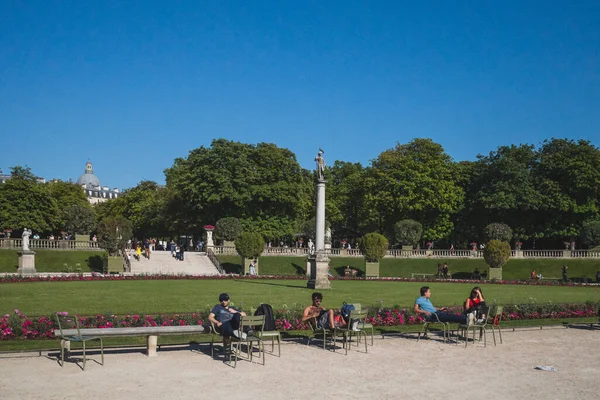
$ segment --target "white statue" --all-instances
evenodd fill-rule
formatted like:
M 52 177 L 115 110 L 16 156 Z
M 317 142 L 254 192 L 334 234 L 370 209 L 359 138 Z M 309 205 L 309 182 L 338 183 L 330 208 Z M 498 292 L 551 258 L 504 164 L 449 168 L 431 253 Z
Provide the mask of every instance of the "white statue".
M 28 251 L 30 250 L 29 245 L 29 239 L 32 234 L 32 231 L 26 228 L 27 229 L 24 229 L 22 236 L 22 250 L 24 251 Z
M 308 244 L 309 254 L 314 254 L 315 246 L 311 239 L 309 238 Z
M 320 148 L 317 156 L 315 159 L 317 168 L 318 178 L 320 180 L 324 180 L 324 172 L 326 165 L 325 161 L 323 157 L 324 151 Z

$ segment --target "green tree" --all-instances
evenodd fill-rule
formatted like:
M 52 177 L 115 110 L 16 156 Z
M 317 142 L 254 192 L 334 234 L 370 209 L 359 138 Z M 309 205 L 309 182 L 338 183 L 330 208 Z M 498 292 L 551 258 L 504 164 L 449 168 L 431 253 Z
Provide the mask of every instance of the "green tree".
M 260 234 L 256 233 L 249 232 L 245 232 L 235 238 L 235 244 L 236 250 L 241 257 L 248 258 L 258 258 L 263 251 L 265 246 L 265 242 L 263 238 Z
M 543 197 L 540 218 L 541 231 L 545 237 L 550 237 L 560 241 L 564 238 L 574 239 L 578 235 L 583 222 L 599 216 L 600 186 L 600 150 L 590 142 L 585 140 L 552 139 L 544 141 L 539 151 L 539 161 L 536 172 Z
M 132 235 L 132 226 L 130 221 L 123 217 L 118 216 L 116 217 L 105 217 L 99 224 L 97 234 L 99 246 L 104 249 L 112 256 L 117 255 L 120 250 L 124 249 L 127 242 Z
M 96 217 L 94 209 L 87 204 L 85 205 L 72 205 L 63 211 L 66 218 L 65 227 L 68 232 L 79 234 L 88 234 L 93 231 L 96 225 Z
M 358 245 L 367 262 L 377 262 L 385 256 L 388 246 L 388 240 L 382 235 L 378 233 L 367 233 L 360 239 Z
M 68 227 L 69 222 L 73 222 L 73 218 L 78 218 L 75 214 L 85 218 L 91 214 L 95 217 L 95 213 L 85 194 L 84 190 L 77 184 L 70 182 L 66 182 L 59 180 L 53 180 L 45 184 L 50 195 L 55 200 L 61 211 L 58 216 L 57 225 L 52 229 L 55 231 L 66 229 L 70 232 L 74 232 Z M 89 231 L 77 233 L 89 233 Z M 92 229 L 94 223 L 92 222 Z
M 192 230 L 225 217 L 235 217 L 241 220 L 264 220 L 273 217 L 288 218 L 294 221 L 306 219 L 312 205 L 312 191 L 310 174 L 301 168 L 292 152 L 269 143 L 247 144 L 220 139 L 212 141 L 211 147 L 203 147 L 190 151 L 188 158 L 177 158 L 172 167 L 165 170 L 167 187 L 172 191 L 171 204 L 175 205 L 180 212 L 171 216 L 175 223 L 186 226 Z
M 409 219 L 404 219 L 396 223 L 394 228 L 395 234 L 396 242 L 400 244 L 405 244 L 414 246 L 418 243 L 422 236 L 423 230 L 422 224 L 416 221 Z
M 125 190 L 120 197 L 106 201 L 96 206 L 99 221 L 110 216 L 114 217 L 121 216 L 131 221 L 133 232 L 138 238 L 147 237 L 166 236 L 173 233 L 174 229 L 170 228 L 168 221 L 169 215 L 167 211 L 168 203 L 168 199 L 167 190 L 163 187 L 152 181 L 142 181 L 135 187 Z M 178 232 L 185 232 L 183 229 Z
M 477 161 L 472 168 L 472 181 L 467 187 L 467 196 L 465 209 L 463 213 L 464 217 L 460 225 L 461 229 L 470 231 L 471 235 L 482 231 L 485 226 L 495 221 L 503 221 L 513 228 L 515 237 L 524 239 L 541 237 L 539 211 L 546 201 L 538 189 L 535 171 L 538 156 L 534 146 L 528 145 L 512 146 L 500 147 L 486 156 L 479 156 Z
M 596 246 L 600 244 L 600 220 L 590 220 L 592 221 L 587 221 L 583 223 L 580 235 L 581 235 L 581 240 L 586 244 L 592 247 Z
M 498 240 L 492 240 L 488 242 L 485 248 L 484 255 L 485 262 L 492 268 L 499 268 L 503 266 L 508 260 L 511 254 L 510 243 Z
M 454 168 L 452 160 L 444 151 L 443 147 L 429 139 L 415 139 L 407 144 L 397 146 L 381 153 L 366 172 L 373 178 L 375 184 L 370 195 L 371 210 L 378 215 L 370 220 L 379 220 L 379 230 L 393 235 L 394 222 L 407 218 L 422 222 L 424 230 L 423 237 L 429 240 L 437 240 L 449 237 L 453 229 L 452 216 L 461 209 L 464 198 L 464 191 L 454 180 Z
M 55 229 L 59 224 L 59 218 L 60 212 L 57 204 L 48 191 L 45 185 L 27 177 L 28 174 L 13 175 L 13 177 L 0 186 L 0 229 L 10 228 L 17 230 L 28 228 L 37 233 L 48 233 Z
M 335 161 L 332 167 L 326 168 L 326 177 L 329 183 L 326 187 L 326 213 L 328 221 L 330 221 L 334 236 L 340 239 L 345 238 L 357 238 L 361 236 L 364 224 L 365 196 L 365 186 L 363 185 L 364 169 L 360 163 L 353 163 L 341 161 Z
M 37 177 L 32 173 L 30 168 L 26 166 L 24 167 L 18 165 L 10 168 L 11 172 L 10 174 L 12 178 L 27 180 L 33 181 L 37 181 Z
M 503 223 L 491 223 L 486 226 L 484 231 L 484 235 L 487 241 L 494 240 L 499 240 L 504 242 L 508 242 L 512 239 L 513 235 L 512 229 L 507 225 Z
M 233 217 L 226 217 L 218 220 L 215 226 L 215 233 L 218 237 L 228 241 L 232 241 L 241 234 L 243 228 L 241 222 L 237 218 Z

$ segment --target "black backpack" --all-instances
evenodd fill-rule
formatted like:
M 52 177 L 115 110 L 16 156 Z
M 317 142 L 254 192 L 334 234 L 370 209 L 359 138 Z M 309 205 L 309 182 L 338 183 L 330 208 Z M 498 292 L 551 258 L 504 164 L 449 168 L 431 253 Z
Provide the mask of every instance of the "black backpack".
M 254 314 L 255 316 L 259 316 L 263 315 L 265 316 L 264 331 L 272 331 L 276 330 L 275 320 L 274 317 L 273 310 L 271 306 L 267 304 L 261 304 Z

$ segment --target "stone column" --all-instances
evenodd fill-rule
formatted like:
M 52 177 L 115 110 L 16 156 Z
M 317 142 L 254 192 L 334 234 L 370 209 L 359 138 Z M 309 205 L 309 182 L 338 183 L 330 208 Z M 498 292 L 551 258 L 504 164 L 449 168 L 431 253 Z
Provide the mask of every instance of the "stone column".
M 317 184 L 317 193 L 316 216 L 316 244 L 315 242 L 317 252 L 324 250 L 325 224 L 325 185 L 326 181 L 320 180 Z
M 331 287 L 328 277 L 328 271 L 329 259 L 326 254 L 324 242 L 325 232 L 325 185 L 326 181 L 321 179 L 317 184 L 317 196 L 316 219 L 316 254 L 309 256 L 307 266 L 311 266 L 307 273 L 309 280 L 306 286 L 311 289 L 328 289 Z

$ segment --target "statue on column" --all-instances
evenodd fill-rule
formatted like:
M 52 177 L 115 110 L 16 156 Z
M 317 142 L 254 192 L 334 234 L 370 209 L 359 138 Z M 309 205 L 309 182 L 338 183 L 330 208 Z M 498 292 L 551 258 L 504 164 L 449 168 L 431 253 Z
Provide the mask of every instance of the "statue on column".
M 325 161 L 323 157 L 324 151 L 320 148 L 318 153 L 315 159 L 316 163 L 317 171 L 319 180 L 324 180 L 324 173 L 326 165 Z
M 315 246 L 311 239 L 309 237 L 308 246 L 309 254 L 311 255 L 315 254 Z
M 22 235 L 22 250 L 24 251 L 28 251 L 30 250 L 29 245 L 29 239 L 32 234 L 32 231 L 29 229 L 25 228 Z

